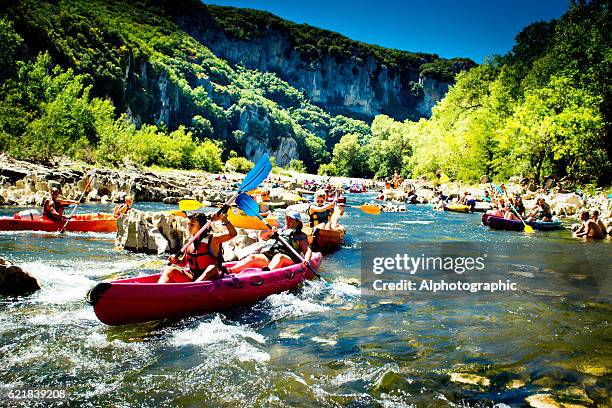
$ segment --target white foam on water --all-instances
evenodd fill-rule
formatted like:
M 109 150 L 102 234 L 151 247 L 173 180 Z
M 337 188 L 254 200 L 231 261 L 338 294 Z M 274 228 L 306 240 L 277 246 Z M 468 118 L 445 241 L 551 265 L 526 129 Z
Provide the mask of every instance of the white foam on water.
M 271 313 L 274 320 L 289 317 L 298 317 L 311 314 L 326 312 L 330 307 L 320 305 L 312 302 L 306 299 L 301 299 L 290 293 L 285 292 L 278 294 L 274 294 L 268 297 L 266 301 L 271 307 Z
M 31 325 L 44 326 L 73 325 L 77 321 L 95 321 L 96 319 L 93 309 L 90 310 L 84 307 L 83 308 L 75 310 L 56 312 L 58 313 L 41 314 L 28 318 L 27 322 Z
M 428 221 L 422 220 L 403 220 L 399 222 L 403 224 L 418 224 L 425 225 L 434 223 L 434 221 L 432 220 Z
M 334 281 L 332 284 L 332 293 L 343 297 L 350 296 L 348 297 L 356 296 L 360 296 L 361 292 L 360 288 L 345 282 L 339 281 Z
M 228 325 L 223 323 L 218 315 L 212 321 L 200 323 L 195 329 L 184 330 L 176 333 L 170 341 L 173 346 L 180 347 L 187 345 L 201 346 L 206 351 L 210 351 L 209 346 L 213 346 L 215 350 L 222 349 L 232 352 L 239 361 L 245 361 L 266 362 L 270 360 L 270 355 L 266 352 L 261 350 L 249 343 L 249 340 L 254 341 L 260 344 L 264 344 L 266 340 L 264 336 L 244 326 Z
M 118 339 L 115 339 L 111 341 L 108 340 L 106 335 L 98 332 L 93 332 L 89 334 L 85 340 L 85 343 L 88 347 L 96 349 L 105 349 L 109 348 L 114 349 L 140 349 L 143 345 L 140 343 L 127 343 Z
M 42 303 L 59 304 L 63 304 L 78 299 L 82 299 L 89 288 L 95 284 L 95 282 L 79 273 L 68 268 L 50 266 L 42 262 L 37 261 L 29 263 L 23 264 L 24 269 L 30 271 L 35 278 L 39 281 L 41 288 L 33 297 L 34 300 Z
M 318 343 L 323 344 L 327 346 L 335 346 L 337 343 L 337 341 L 332 339 L 327 339 L 320 337 L 314 336 L 316 337 L 312 337 L 311 340 Z
M 89 278 L 92 274 L 96 276 L 104 276 L 116 272 L 132 268 L 138 265 L 138 261 L 118 262 L 108 263 L 108 265 L 102 265 L 98 262 L 92 261 L 82 261 L 80 260 L 76 263 L 63 264 L 58 266 L 52 266 L 40 261 L 36 261 L 22 264 L 24 269 L 30 271 L 33 276 L 40 282 L 41 290 L 35 293 L 32 300 L 42 303 L 55 304 L 64 304 L 75 300 L 79 300 L 83 299 L 87 291 L 97 283 L 97 281 Z

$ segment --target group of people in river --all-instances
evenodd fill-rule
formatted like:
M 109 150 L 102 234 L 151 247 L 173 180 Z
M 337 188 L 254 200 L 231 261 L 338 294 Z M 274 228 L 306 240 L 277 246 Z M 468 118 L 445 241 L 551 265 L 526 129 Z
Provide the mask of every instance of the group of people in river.
M 285 215 L 285 227 L 281 229 L 264 230 L 259 235 L 261 245 L 256 252 L 249 255 L 238 262 L 228 267 L 223 266 L 222 244 L 234 238 L 237 234 L 236 229 L 227 218 L 225 214 L 213 216 L 209 219 L 205 214 L 197 212 L 188 216 L 189 221 L 188 225 L 190 236 L 195 236 L 202 227 L 209 221 L 221 221 L 228 231 L 222 234 L 214 234 L 210 233 L 204 237 L 195 239 L 187 248 L 182 256 L 173 255 L 169 259 L 169 264 L 163 271 L 158 283 L 174 283 L 217 279 L 224 274 L 237 274 L 249 268 L 258 268 L 264 270 L 271 270 L 291 265 L 299 261 L 306 267 L 312 256 L 312 250 L 309 245 L 307 236 L 303 230 L 303 223 L 301 214 L 296 211 L 288 211 Z M 341 228 L 332 217 L 336 201 L 327 202 L 327 193 L 322 190 L 315 193 L 315 202 L 309 206 L 308 211 L 310 224 L 314 234 L 321 229 Z M 269 191 L 265 190 L 261 193 L 264 199 L 269 195 Z M 343 207 L 337 210 L 343 212 Z
M 190 243 L 183 254 L 170 256 L 168 265 L 164 269 L 158 283 L 172 283 L 211 280 L 217 279 L 225 274 L 237 274 L 249 268 L 256 268 L 264 270 L 272 270 L 301 262 L 306 268 L 312 256 L 312 250 L 308 242 L 308 236 L 303 230 L 304 226 L 301 213 L 297 211 L 287 211 L 285 215 L 285 228 L 265 230 L 259 234 L 259 244 L 256 251 L 229 267 L 223 266 L 223 257 L 222 244 L 237 236 L 237 231 L 225 214 L 215 215 L 210 218 L 199 211 L 188 216 L 188 229 L 192 238 L 210 221 L 220 221 L 227 231 L 221 234 L 215 234 L 208 232 Z M 309 223 L 315 237 L 319 230 L 342 228 L 333 215 L 334 211 L 344 212 L 344 207 L 337 204 L 337 197 L 329 201 L 330 196 L 325 190 L 316 191 L 313 203 L 308 208 Z M 262 190 L 260 194 L 260 211 L 269 211 L 265 204 L 269 199 L 269 190 Z
M 220 221 L 227 231 L 221 234 L 215 234 L 207 231 L 189 244 L 183 254 L 170 256 L 168 266 L 164 268 L 158 283 L 188 282 L 216 279 L 226 273 L 238 273 L 249 268 L 274 269 L 300 262 L 306 264 L 310 261 L 312 253 L 304 227 L 304 221 L 299 211 L 287 211 L 285 217 L 285 227 L 281 229 L 266 230 L 259 234 L 261 245 L 259 250 L 227 268 L 223 266 L 223 257 L 222 244 L 237 236 L 237 232 L 225 214 L 208 216 L 200 212 L 194 212 L 188 216 L 188 228 L 191 238 L 210 221 Z M 502 185 L 503 194 L 492 189 L 485 191 L 483 196 L 476 198 L 466 190 L 457 202 L 473 209 L 476 201 L 490 202 L 492 214 L 511 220 L 517 220 L 549 222 L 553 219 L 551 208 L 544 198 L 538 198 L 533 209 L 527 212 L 520 195 L 509 196 Z M 339 197 L 344 189 L 329 185 L 324 189 L 315 192 L 313 202 L 309 204 L 306 213 L 314 237 L 321 230 L 342 229 L 333 213 L 338 210 L 340 217 L 344 212 L 344 203 Z M 581 223 L 574 231 L 575 237 L 604 238 L 608 227 L 599 217 L 599 211 L 594 211 L 592 215 L 583 210 L 580 217 Z M 78 201 L 62 199 L 58 188 L 54 187 L 50 190 L 48 198 L 44 200 L 42 207 L 43 218 L 59 221 L 70 219 L 63 215 L 63 208 L 69 205 L 78 205 Z M 261 190 L 259 200 L 260 213 L 266 215 L 270 213 L 270 190 Z M 132 197 L 126 196 L 123 203 L 114 209 L 115 218 L 130 211 L 133 202 Z M 439 191 L 439 199 L 445 202 L 447 198 Z M 400 180 L 394 176 L 395 182 Z

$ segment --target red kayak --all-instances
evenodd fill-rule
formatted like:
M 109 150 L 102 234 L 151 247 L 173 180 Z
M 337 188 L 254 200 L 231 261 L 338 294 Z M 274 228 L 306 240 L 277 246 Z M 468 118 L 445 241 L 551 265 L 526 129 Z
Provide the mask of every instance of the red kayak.
M 29 230 L 34 231 L 57 232 L 61 230 L 67 221 L 55 221 L 45 218 L 31 217 L 27 218 L 21 217 L 19 213 L 11 217 L 0 217 L 0 231 L 22 231 Z M 115 232 L 117 229 L 116 218 L 111 214 L 99 214 L 86 214 L 74 215 L 67 225 L 65 230 L 71 232 Z
M 367 192 L 367 190 L 364 186 L 358 185 L 354 185 L 349 188 L 349 192 L 352 193 L 363 193 Z
M 294 289 L 306 279 L 311 279 L 314 275 L 311 271 L 300 264 L 290 266 L 270 271 L 252 268 L 246 269 L 239 274 L 212 281 L 158 284 L 159 274 L 99 283 L 87 293 L 87 301 L 93 305 L 95 314 L 101 322 L 110 325 L 130 324 L 201 313 L 215 312 L 246 304 L 252 304 L 273 294 Z M 321 262 L 321 253 L 314 253 L 311 262 L 312 267 L 317 271 Z

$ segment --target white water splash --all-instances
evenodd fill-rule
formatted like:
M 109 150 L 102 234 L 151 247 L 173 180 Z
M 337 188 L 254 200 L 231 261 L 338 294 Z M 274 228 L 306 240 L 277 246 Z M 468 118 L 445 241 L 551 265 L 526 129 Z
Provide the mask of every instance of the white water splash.
M 265 301 L 270 305 L 272 318 L 277 320 L 289 317 L 298 317 L 310 314 L 321 313 L 329 310 L 329 307 L 314 303 L 307 299 L 301 299 L 293 294 L 285 292 L 285 293 L 271 295 Z
M 212 320 L 213 321 L 201 323 L 194 329 L 183 330 L 175 334 L 171 340 L 171 344 L 176 347 L 181 347 L 187 345 L 191 345 L 202 346 L 205 351 L 210 351 L 210 345 L 216 350 L 220 348 L 227 350 L 231 350 L 236 358 L 240 361 L 247 361 L 266 362 L 270 360 L 270 355 L 266 352 L 261 350 L 250 344 L 248 340 L 251 340 L 261 344 L 265 344 L 265 337 L 244 326 L 227 325 L 223 323 L 218 315 Z

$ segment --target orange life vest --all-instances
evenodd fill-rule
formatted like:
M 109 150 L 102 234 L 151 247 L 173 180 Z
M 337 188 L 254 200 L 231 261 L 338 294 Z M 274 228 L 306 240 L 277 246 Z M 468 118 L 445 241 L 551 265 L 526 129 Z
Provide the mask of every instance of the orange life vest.
M 186 260 L 193 275 L 194 280 L 198 278 L 206 269 L 209 265 L 218 265 L 219 263 L 217 257 L 215 257 L 210 249 L 210 245 L 211 237 L 207 243 L 197 240 L 191 244 L 186 253 Z

